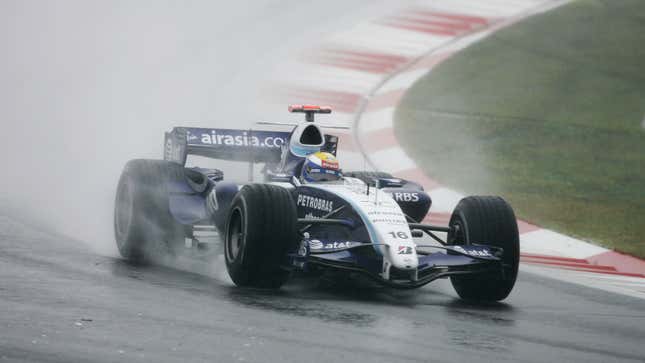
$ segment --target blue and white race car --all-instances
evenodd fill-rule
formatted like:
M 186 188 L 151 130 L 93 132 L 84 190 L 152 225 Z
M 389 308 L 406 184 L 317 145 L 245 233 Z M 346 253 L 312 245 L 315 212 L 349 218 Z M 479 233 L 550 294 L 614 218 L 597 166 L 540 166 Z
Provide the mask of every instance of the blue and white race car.
M 198 235 L 205 231 L 217 234 L 230 277 L 237 286 L 277 288 L 284 284 L 294 271 L 315 275 L 359 275 L 393 288 L 418 288 L 438 278 L 449 277 L 459 296 L 469 300 L 497 301 L 506 298 L 514 286 L 519 265 L 519 239 L 517 223 L 512 208 L 501 197 L 473 196 L 462 199 L 455 208 L 447 226 L 438 226 L 422 223 L 431 205 L 431 199 L 419 184 L 384 173 L 363 171 L 343 172 L 336 157 L 338 137 L 322 132 L 325 128 L 314 122 L 314 114 L 331 112 L 331 108 L 306 105 L 296 105 L 289 108 L 291 112 L 303 112 L 307 118 L 287 132 L 281 131 L 176 127 L 165 135 L 164 160 L 135 159 L 127 163 L 120 178 L 115 202 L 114 227 L 117 246 L 122 256 L 133 261 L 152 261 L 192 246 L 199 250 L 209 250 Z M 249 163 L 249 182 L 237 183 L 226 180 L 221 170 L 185 166 L 188 155 Z M 253 182 L 254 167 L 261 165 L 262 182 Z

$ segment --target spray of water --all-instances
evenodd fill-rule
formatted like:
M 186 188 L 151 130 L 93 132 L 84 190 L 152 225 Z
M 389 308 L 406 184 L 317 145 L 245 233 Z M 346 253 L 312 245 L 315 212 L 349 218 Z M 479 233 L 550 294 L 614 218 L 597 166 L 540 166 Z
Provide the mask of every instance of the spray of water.
M 381 12 L 393 6 L 388 1 L 376 2 L 370 0 L 313 2 L 270 0 L 238 2 L 210 1 L 189 2 L 68 0 L 62 1 L 7 0 L 0 2 L 0 52 L 0 121 L 1 125 L 0 160 L 3 170 L 0 180 L 0 208 L 5 215 L 28 217 L 31 223 L 86 243 L 100 253 L 117 256 L 112 229 L 114 198 L 118 179 L 124 164 L 131 158 L 162 158 L 163 132 L 177 126 L 249 127 L 253 122 L 285 114 L 285 105 L 259 106 L 259 90 L 267 79 L 275 79 L 278 65 L 340 28 L 347 28 L 368 12 Z M 245 175 L 247 166 L 227 166 L 228 175 Z
M 193 2 L 189 4 L 151 1 L 99 1 L 69 0 L 60 2 L 22 1 L 4 1 L 0 3 L 0 21 L 3 25 L 0 41 L 0 118 L 2 125 L 0 160 L 3 170 L 0 180 L 1 202 L 5 208 L 10 204 L 34 220 L 88 243 L 102 253 L 115 254 L 111 222 L 114 194 L 118 177 L 125 162 L 132 158 L 161 158 L 163 132 L 178 124 L 222 126 L 249 123 L 258 111 L 248 104 L 241 108 L 241 102 L 253 96 L 252 79 L 260 80 L 257 55 L 268 54 L 263 60 L 271 62 L 279 53 L 269 49 L 296 27 L 298 7 L 279 12 L 275 1 L 238 3 Z M 282 17 L 283 22 L 265 16 L 268 12 Z

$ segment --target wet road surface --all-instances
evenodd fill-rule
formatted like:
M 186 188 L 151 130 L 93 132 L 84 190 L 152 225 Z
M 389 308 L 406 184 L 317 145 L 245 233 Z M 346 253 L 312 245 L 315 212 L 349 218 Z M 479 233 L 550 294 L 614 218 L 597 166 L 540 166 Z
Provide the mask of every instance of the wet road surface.
M 97 255 L 77 241 L 40 232 L 3 218 L 0 240 L 0 361 L 91 362 L 127 361 L 290 362 L 348 362 L 467 361 L 551 362 L 555 361 L 600 362 L 645 360 L 645 301 L 560 282 L 524 273 L 520 275 L 516 288 L 505 303 L 484 306 L 470 305 L 458 300 L 448 281 L 443 279 L 416 291 L 335 287 L 318 287 L 315 282 L 300 279 L 275 292 L 236 288 L 229 282 L 219 260 L 210 266 L 198 261 L 192 266 L 183 266 L 199 273 L 165 267 L 133 266 L 118 258 Z

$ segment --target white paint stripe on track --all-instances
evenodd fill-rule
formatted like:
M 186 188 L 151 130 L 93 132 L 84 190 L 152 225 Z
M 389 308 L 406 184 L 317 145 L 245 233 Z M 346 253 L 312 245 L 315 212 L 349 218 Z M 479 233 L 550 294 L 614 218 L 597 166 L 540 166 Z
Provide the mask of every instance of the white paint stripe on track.
M 343 45 L 350 49 L 371 50 L 375 52 L 379 52 L 409 57 L 416 57 L 428 50 L 448 41 L 450 37 L 434 35 L 402 29 L 375 23 L 364 23 L 359 25 L 347 32 L 337 34 L 329 38 L 329 43 L 334 44 Z
M 639 284 L 635 286 L 629 286 L 619 285 L 614 282 L 600 282 L 598 277 L 605 276 L 609 276 L 598 273 L 570 270 L 554 267 L 548 267 L 532 265 L 521 263 L 520 270 L 562 281 L 562 280 L 593 288 L 638 298 L 645 299 L 645 293 L 643 290 L 643 285 Z M 631 281 L 634 279 L 626 276 L 616 276 L 617 279 Z M 640 277 L 635 279 L 645 280 Z
M 604 248 L 594 245 L 545 229 L 535 230 L 521 235 L 521 249 L 523 253 L 530 253 L 554 256 L 559 256 L 582 259 L 608 251 Z
M 475 16 L 495 18 L 512 16 L 521 12 L 527 10 L 536 5 L 534 2 L 533 4 L 527 3 L 503 3 L 503 4 L 486 1 L 474 0 L 436 0 L 438 1 L 427 2 L 428 6 L 434 9 L 461 14 Z
M 399 171 L 407 170 L 416 166 L 413 160 L 399 147 L 394 147 L 381 150 L 371 153 L 371 160 L 376 162 L 378 170 L 384 170 L 394 174 Z
M 376 131 L 386 129 L 393 129 L 393 114 L 396 108 L 392 107 L 387 107 L 379 110 L 364 113 L 361 122 L 357 131 L 360 134 L 365 134 Z
M 343 170 L 347 171 L 352 170 L 366 170 L 366 161 L 362 153 L 340 149 L 339 149 L 337 153 L 338 159 L 343 161 L 341 165 Z
M 414 69 L 409 71 L 403 72 L 397 75 L 391 79 L 380 88 L 375 94 L 378 95 L 389 92 L 397 90 L 403 90 L 408 88 L 418 80 L 424 76 L 431 70 L 429 69 Z
M 641 289 L 645 289 L 645 279 L 637 277 L 633 277 L 617 275 L 599 274 L 594 277 L 598 280 L 626 287 L 626 288 Z
M 280 82 L 293 84 L 310 89 L 312 88 L 332 91 L 349 90 L 355 93 L 360 93 L 365 94 L 372 88 L 374 84 L 380 82 L 383 76 L 380 74 L 366 72 L 337 67 L 314 64 L 303 64 L 298 67 L 294 67 L 288 76 L 280 79 Z
M 339 126 L 351 128 L 354 120 L 354 114 L 346 112 L 335 111 L 330 115 L 318 115 L 315 120 L 318 125 L 324 128 L 326 126 Z M 337 130 L 329 128 L 323 131 L 327 131 L 332 134 L 339 132 L 345 133 L 349 133 L 352 131 L 350 129 L 346 130 Z
M 463 49 L 472 44 L 477 42 L 493 33 L 495 31 L 491 28 L 484 30 L 466 35 L 447 44 L 441 48 L 441 52 L 449 54 Z
M 447 213 L 451 213 L 454 209 L 458 203 L 464 196 L 464 195 L 457 192 L 448 188 L 440 187 L 441 188 L 436 188 L 429 191 L 428 192 L 433 202 L 432 207 L 432 211 L 436 212 Z

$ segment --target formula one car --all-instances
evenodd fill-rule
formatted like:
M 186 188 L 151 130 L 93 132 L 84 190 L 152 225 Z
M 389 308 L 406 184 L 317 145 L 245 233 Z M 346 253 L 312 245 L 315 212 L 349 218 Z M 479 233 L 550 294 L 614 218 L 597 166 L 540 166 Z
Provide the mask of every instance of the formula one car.
M 457 205 L 446 227 L 422 223 L 431 205 L 431 199 L 419 184 L 380 172 L 355 171 L 343 173 L 336 157 L 338 137 L 322 132 L 325 127 L 314 122 L 314 114 L 332 113 L 330 108 L 306 105 L 293 105 L 289 111 L 305 113 L 304 122 L 290 125 L 291 131 L 281 131 L 176 127 L 165 135 L 164 160 L 131 160 L 126 164 L 119 181 L 115 203 L 114 226 L 116 242 L 122 256 L 133 261 L 154 261 L 161 256 L 173 255 L 180 249 L 212 250 L 200 235 L 210 233 L 219 236 L 214 243 L 221 244 L 228 273 L 236 285 L 265 288 L 278 288 L 295 272 L 317 275 L 357 275 L 394 288 L 418 288 L 438 278 L 449 277 L 459 296 L 465 299 L 488 301 L 502 300 L 511 292 L 517 276 L 519 259 L 519 240 L 517 224 L 512 208 L 501 197 L 473 196 L 464 198 Z M 188 155 L 249 163 L 248 182 L 238 183 L 226 180 L 221 170 L 185 166 Z M 261 165 L 262 182 L 253 182 L 256 165 Z

